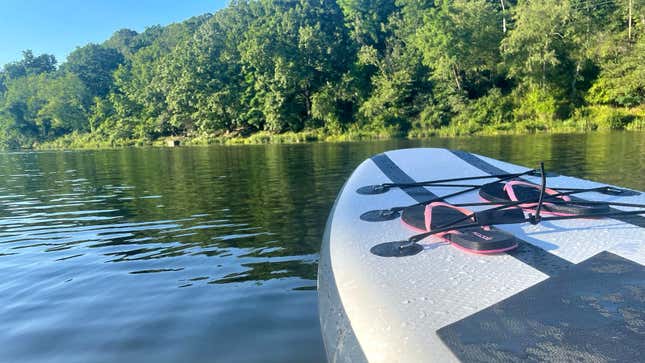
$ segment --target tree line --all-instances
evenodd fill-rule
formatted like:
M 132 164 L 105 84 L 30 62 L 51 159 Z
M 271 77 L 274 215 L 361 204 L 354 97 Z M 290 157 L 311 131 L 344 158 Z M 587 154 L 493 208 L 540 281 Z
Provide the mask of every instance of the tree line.
M 249 135 L 259 131 L 274 133 L 319 129 L 333 135 L 353 130 L 394 135 L 428 136 L 446 129 L 458 134 L 495 130 L 538 130 L 583 123 L 589 127 L 623 128 L 644 117 L 645 83 L 645 1 L 633 0 L 234 0 L 224 9 L 166 26 L 153 26 L 140 33 L 125 28 L 101 44 L 89 44 L 75 49 L 60 66 L 54 56 L 25 51 L 21 60 L 4 65 L 0 73 L 0 146 L 9 148 L 26 147 L 72 134 L 103 140 L 151 140 L 174 135 Z

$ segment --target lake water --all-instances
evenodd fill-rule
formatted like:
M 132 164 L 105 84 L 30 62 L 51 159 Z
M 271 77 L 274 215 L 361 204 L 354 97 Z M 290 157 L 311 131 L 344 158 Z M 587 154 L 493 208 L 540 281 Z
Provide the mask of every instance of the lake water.
M 645 133 L 595 133 L 586 135 L 539 135 L 326 144 L 137 149 L 99 151 L 0 153 L 0 277 L 0 362 L 317 362 L 325 360 L 317 314 L 316 275 L 319 246 L 327 214 L 341 185 L 362 160 L 383 150 L 407 147 L 432 146 L 462 149 L 533 167 L 542 159 L 551 171 L 645 190 Z

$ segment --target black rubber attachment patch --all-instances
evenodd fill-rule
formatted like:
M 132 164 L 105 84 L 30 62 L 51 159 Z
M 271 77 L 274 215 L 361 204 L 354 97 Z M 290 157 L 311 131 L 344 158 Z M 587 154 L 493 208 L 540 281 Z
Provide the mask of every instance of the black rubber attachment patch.
M 600 193 L 608 195 L 619 196 L 637 196 L 641 194 L 642 193 L 632 190 L 628 189 L 611 187 L 607 187 L 605 190 L 601 190 Z
M 518 361 L 642 362 L 645 345 L 645 266 L 608 252 L 602 252 L 566 270 L 503 301 L 437 331 L 438 335 L 460 360 L 469 362 Z
M 367 195 L 371 195 L 382 194 L 388 191 L 389 191 L 389 187 L 387 187 L 380 185 L 367 185 L 369 186 L 364 186 L 357 189 L 356 191 L 358 194 Z
M 398 218 L 400 215 L 400 213 L 396 211 L 386 210 L 372 210 L 361 214 L 360 219 L 364 221 L 371 222 L 379 222 L 392 220 Z
M 394 242 L 389 242 L 383 243 L 373 246 L 370 250 L 372 254 L 382 257 L 405 257 L 415 255 L 423 251 L 424 247 L 416 243 L 412 244 L 408 241 L 398 241 Z

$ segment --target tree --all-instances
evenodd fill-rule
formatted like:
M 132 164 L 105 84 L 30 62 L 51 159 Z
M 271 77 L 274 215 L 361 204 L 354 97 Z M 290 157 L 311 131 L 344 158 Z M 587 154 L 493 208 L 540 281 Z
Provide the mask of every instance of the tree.
M 74 131 L 89 131 L 88 114 L 91 92 L 85 87 L 85 83 L 77 75 L 70 72 L 65 72 L 54 77 L 46 77 L 40 76 L 42 84 L 38 88 L 38 97 L 43 100 L 43 105 L 37 112 L 36 123 L 41 129 L 42 138 L 47 138 L 53 136 L 57 136 Z
M 249 120 L 244 116 L 248 107 L 241 96 L 244 92 L 245 80 L 243 76 L 238 47 L 242 41 L 249 23 L 254 20 L 247 3 L 238 3 L 218 12 L 197 29 L 193 37 L 179 44 L 160 65 L 160 86 L 166 97 L 171 123 L 177 127 L 189 131 L 211 132 L 249 127 Z
M 542 88 L 548 87 L 555 91 L 568 87 L 570 75 L 567 69 L 570 64 L 567 57 L 572 48 L 576 46 L 572 41 L 571 34 L 572 10 L 570 2 L 566 0 L 525 0 L 518 3 L 514 10 L 514 25 L 502 43 L 502 49 L 509 67 L 509 74 L 513 77 L 517 77 L 521 84 L 538 85 Z
M 75 50 L 68 56 L 66 61 L 61 68 L 62 71 L 68 71 L 77 75 L 87 88 L 91 92 L 92 96 L 105 97 L 112 88 L 113 84 L 112 74 L 124 61 L 123 55 L 117 50 L 94 44 L 89 44 Z
M 181 23 L 172 24 L 166 27 L 151 27 L 139 35 L 141 41 L 151 44 L 141 48 L 133 55 L 129 61 L 121 65 L 114 73 L 115 84 L 118 88 L 118 94 L 111 99 L 123 106 L 128 104 L 127 108 L 114 104 L 118 116 L 136 125 L 138 137 L 150 138 L 182 131 L 181 125 L 170 125 L 171 115 L 167 104 L 163 86 L 162 68 L 166 57 L 180 44 L 188 40 L 199 26 L 211 16 L 207 15 L 193 18 Z
M 102 44 L 104 47 L 114 49 L 121 53 L 124 57 L 128 59 L 142 47 L 145 46 L 139 39 L 138 35 L 140 34 L 135 31 L 130 29 L 120 29 L 114 33 L 111 37 Z
M 86 106 L 89 102 L 87 92 L 82 82 L 76 75 L 69 73 L 53 74 L 41 73 L 19 78 L 11 81 L 8 85 L 7 91 L 0 108 L 3 116 L 0 123 L 4 123 L 6 127 L 16 130 L 20 133 L 34 139 L 42 140 L 75 130 L 87 130 L 87 119 Z
M 452 84 L 452 88 L 458 92 L 467 92 L 469 96 L 476 97 L 486 92 L 494 83 L 498 66 L 501 61 L 499 46 L 504 31 L 498 26 L 498 20 L 500 16 L 498 8 L 487 0 L 455 0 L 440 2 L 437 7 L 429 11 L 424 24 L 414 36 L 414 43 L 421 51 L 424 64 L 432 69 L 433 79 L 439 82 L 446 82 Z
M 42 54 L 38 56 L 34 56 L 32 50 L 25 50 L 23 53 L 23 59 L 19 61 L 6 64 L 3 68 L 3 72 L 8 79 L 14 79 L 26 76 L 52 72 L 56 70 L 56 58 L 52 55 L 46 54 Z
M 602 60 L 602 69 L 598 78 L 593 84 L 590 89 L 587 96 L 587 101 L 593 104 L 602 104 L 615 106 L 632 107 L 645 103 L 645 54 L 645 36 L 641 36 L 633 46 L 618 40 L 614 43 L 620 51 L 605 55 Z
M 339 0 L 338 3 L 342 10 L 348 26 L 351 30 L 352 37 L 359 47 L 364 46 L 371 46 L 381 52 L 385 49 L 385 42 L 390 33 L 391 29 L 387 26 L 389 16 L 397 10 L 396 0 Z
M 381 61 L 373 53 L 371 57 L 365 54 L 361 56 L 368 58 L 377 65 L 378 70 L 371 80 L 373 89 L 369 96 L 361 105 L 359 110 L 364 122 L 372 128 L 381 129 L 386 128 L 396 132 L 408 130 L 412 121 L 416 119 L 421 112 L 432 103 L 431 90 L 431 85 L 428 80 L 429 70 L 421 62 L 421 56 L 415 48 L 406 48 L 402 41 L 390 42 L 390 48 Z
M 253 10 L 258 14 L 257 20 L 250 24 L 244 40 L 239 47 L 243 66 L 252 81 L 252 89 L 254 96 L 250 101 L 262 114 L 266 122 L 264 126 L 267 130 L 278 132 L 286 130 L 300 131 L 312 116 L 312 97 L 328 82 L 335 83 L 348 68 L 345 61 L 347 57 L 349 42 L 341 11 L 335 2 L 308 0 L 292 0 L 281 3 L 264 0 L 257 3 Z

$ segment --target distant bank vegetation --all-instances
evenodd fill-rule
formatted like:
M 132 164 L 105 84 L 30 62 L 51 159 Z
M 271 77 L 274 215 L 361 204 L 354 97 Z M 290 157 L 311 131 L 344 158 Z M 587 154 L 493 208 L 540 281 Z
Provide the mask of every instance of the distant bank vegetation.
M 103 43 L 76 48 L 60 66 L 53 56 L 25 51 L 22 60 L 4 65 L 0 73 L 0 148 L 111 146 L 150 143 L 170 137 L 182 137 L 192 143 L 294 141 L 365 138 L 397 136 L 420 137 L 440 135 L 645 128 L 645 1 L 636 0 L 336 0 L 234 0 L 224 9 L 164 27 L 153 26 L 140 33 L 123 28 Z

